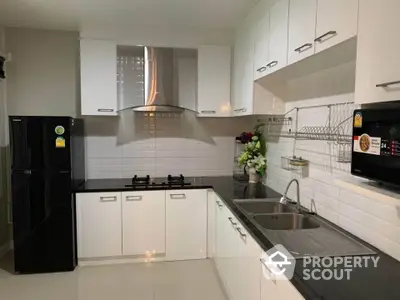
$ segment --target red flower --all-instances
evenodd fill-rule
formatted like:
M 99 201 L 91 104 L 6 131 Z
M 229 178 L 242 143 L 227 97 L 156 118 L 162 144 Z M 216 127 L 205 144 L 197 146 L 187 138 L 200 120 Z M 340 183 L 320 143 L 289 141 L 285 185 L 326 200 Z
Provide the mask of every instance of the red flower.
M 248 132 L 248 134 L 247 134 L 249 138 L 252 138 L 253 137 L 253 133 L 252 132 Z

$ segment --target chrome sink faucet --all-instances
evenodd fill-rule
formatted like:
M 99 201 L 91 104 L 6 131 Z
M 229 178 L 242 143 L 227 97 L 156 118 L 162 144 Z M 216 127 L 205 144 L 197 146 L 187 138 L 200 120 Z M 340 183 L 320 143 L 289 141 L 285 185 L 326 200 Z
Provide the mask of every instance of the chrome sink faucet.
M 302 213 L 300 198 L 300 192 L 299 181 L 296 179 L 292 179 L 288 184 L 286 188 L 285 192 L 283 196 L 280 200 L 280 203 L 285 204 L 289 203 L 288 202 L 287 194 L 290 187 L 293 182 L 296 182 L 297 186 L 297 199 L 296 206 L 298 213 Z

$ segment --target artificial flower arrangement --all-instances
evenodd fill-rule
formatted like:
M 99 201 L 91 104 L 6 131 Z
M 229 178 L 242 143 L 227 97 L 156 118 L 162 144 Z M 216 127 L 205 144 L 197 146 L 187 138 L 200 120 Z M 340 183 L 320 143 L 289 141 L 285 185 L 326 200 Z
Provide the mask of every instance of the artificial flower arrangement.
M 246 141 L 243 153 L 240 156 L 238 160 L 239 166 L 245 166 L 247 170 L 250 175 L 257 174 L 261 177 L 265 174 L 267 166 L 267 161 L 266 157 L 267 147 L 266 140 L 264 136 L 262 126 L 260 125 L 255 127 L 254 132 L 242 133 L 241 137 L 242 141 Z

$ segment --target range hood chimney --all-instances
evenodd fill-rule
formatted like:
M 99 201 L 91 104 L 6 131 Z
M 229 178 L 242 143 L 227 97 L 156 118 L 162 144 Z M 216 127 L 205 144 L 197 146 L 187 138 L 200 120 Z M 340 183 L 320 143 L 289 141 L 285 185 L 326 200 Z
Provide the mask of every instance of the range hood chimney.
M 143 78 L 144 90 L 144 103 L 140 105 L 138 103 L 137 105 L 125 108 L 122 110 L 129 110 L 147 112 L 182 112 L 189 109 L 180 106 L 179 101 L 179 97 L 177 92 L 178 82 L 178 74 L 175 74 L 176 67 L 174 63 L 175 48 L 144 47 L 144 74 Z

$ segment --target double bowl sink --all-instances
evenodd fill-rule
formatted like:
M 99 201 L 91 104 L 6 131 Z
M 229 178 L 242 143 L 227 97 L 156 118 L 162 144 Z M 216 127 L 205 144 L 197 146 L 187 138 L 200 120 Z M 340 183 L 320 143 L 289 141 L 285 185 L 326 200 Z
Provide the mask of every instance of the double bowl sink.
M 294 205 L 286 205 L 278 202 L 274 202 L 263 200 L 234 200 L 235 205 L 246 214 L 251 214 L 253 221 L 266 230 L 296 230 L 315 229 L 320 227 L 320 225 L 315 219 L 308 215 L 299 213 Z
M 300 214 L 296 205 L 279 203 L 279 199 L 249 199 L 247 200 L 233 200 L 235 204 L 244 214 L 261 232 L 266 237 L 275 245 L 280 244 L 284 246 L 292 255 L 295 259 L 310 256 L 341 256 L 364 255 L 372 255 L 376 253 L 373 250 L 339 229 L 328 223 L 318 216 L 303 211 Z

